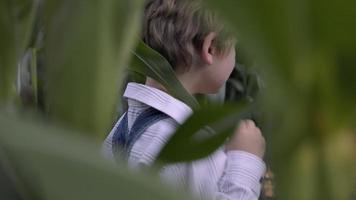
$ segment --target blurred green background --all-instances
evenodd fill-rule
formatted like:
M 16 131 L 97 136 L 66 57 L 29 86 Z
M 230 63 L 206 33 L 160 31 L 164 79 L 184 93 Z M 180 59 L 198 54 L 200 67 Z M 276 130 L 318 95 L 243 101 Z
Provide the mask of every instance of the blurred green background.
M 130 199 L 189 199 L 184 194 L 172 193 L 169 188 L 163 190 L 154 173 L 130 174 L 123 165 L 118 167 L 102 158 L 100 154 L 100 144 L 114 123 L 124 104 L 120 97 L 120 91 L 130 69 L 140 76 L 149 75 L 170 86 L 171 93 L 193 106 L 197 104 L 196 98 L 189 96 L 174 79 L 165 60 L 139 42 L 138 35 L 144 0 L 75 0 L 54 0 L 50 1 L 34 0 L 1 0 L 0 5 L 0 199 L 85 199 L 113 198 Z M 205 0 L 205 5 L 219 13 L 236 32 L 238 43 L 236 70 L 220 93 L 208 99 L 233 102 L 234 110 L 229 107 L 205 106 L 201 97 L 196 97 L 202 105 L 182 129 L 191 131 L 187 136 L 192 137 L 194 133 L 192 124 L 209 124 L 216 122 L 225 124 L 226 129 L 217 130 L 221 135 L 201 144 L 192 144 L 206 151 L 196 152 L 184 142 L 190 138 L 174 137 L 160 155 L 160 163 L 195 159 L 206 155 L 223 142 L 235 122 L 230 119 L 241 117 L 245 107 L 255 117 L 268 142 L 266 161 L 275 174 L 275 194 L 273 199 L 324 200 L 356 200 L 356 82 L 356 2 L 351 0 L 287 0 L 256 1 L 224 0 L 217 1 Z M 198 118 L 204 113 L 220 112 L 210 117 Z M 179 144 L 181 149 L 171 149 L 172 144 Z M 183 150 L 192 149 L 192 154 L 182 154 Z M 249 104 L 240 104 L 246 100 Z

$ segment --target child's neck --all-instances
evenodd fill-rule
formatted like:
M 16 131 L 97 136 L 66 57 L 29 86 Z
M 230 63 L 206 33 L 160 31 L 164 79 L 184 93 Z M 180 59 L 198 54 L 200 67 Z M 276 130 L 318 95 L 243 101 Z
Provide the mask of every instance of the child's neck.
M 145 85 L 156 88 L 157 89 L 161 90 L 167 93 L 169 93 L 167 89 L 161 84 L 157 81 L 151 78 L 147 77 L 145 84 Z M 188 81 L 182 77 L 177 76 L 179 80 L 183 86 L 190 94 L 194 94 L 196 93 L 194 88 L 192 84 Z

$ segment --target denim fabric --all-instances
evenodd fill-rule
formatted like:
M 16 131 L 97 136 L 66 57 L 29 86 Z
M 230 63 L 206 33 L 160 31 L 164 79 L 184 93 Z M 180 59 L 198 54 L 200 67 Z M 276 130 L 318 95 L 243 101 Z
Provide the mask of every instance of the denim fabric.
M 129 130 L 128 123 L 127 111 L 124 115 L 115 132 L 113 136 L 113 141 L 112 150 L 114 155 L 119 154 L 124 158 L 127 159 L 131 150 L 133 146 L 137 140 L 144 132 L 149 126 L 159 121 L 169 117 L 169 116 L 162 112 L 150 107 L 141 113 L 137 118 Z

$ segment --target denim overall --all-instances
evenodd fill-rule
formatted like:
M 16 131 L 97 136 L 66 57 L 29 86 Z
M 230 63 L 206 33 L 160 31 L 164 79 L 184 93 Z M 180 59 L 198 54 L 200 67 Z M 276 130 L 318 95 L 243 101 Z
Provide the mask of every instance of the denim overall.
M 123 158 L 127 160 L 134 144 L 149 126 L 159 121 L 169 117 L 169 116 L 162 112 L 150 107 L 142 112 L 136 119 L 132 126 L 130 130 L 128 127 L 128 117 L 126 111 L 124 115 L 117 128 L 114 133 L 113 138 L 112 151 L 114 155 L 119 155 Z

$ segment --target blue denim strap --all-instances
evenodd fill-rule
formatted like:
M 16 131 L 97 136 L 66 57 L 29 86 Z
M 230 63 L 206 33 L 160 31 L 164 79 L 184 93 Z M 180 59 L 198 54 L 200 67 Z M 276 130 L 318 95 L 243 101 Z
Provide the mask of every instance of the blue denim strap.
M 114 134 L 113 139 L 113 154 L 120 153 L 127 159 L 130 152 L 132 148 L 135 143 L 148 127 L 156 122 L 169 117 L 169 116 L 162 112 L 150 107 L 144 111 L 137 117 L 130 130 L 128 128 L 128 122 L 127 113 L 124 114 L 124 116 Z
M 115 156 L 116 154 L 121 152 L 122 145 L 123 147 L 126 142 L 126 139 L 129 132 L 128 129 L 128 119 L 127 112 L 125 112 L 123 117 L 120 122 L 114 133 L 112 141 L 112 151 Z

